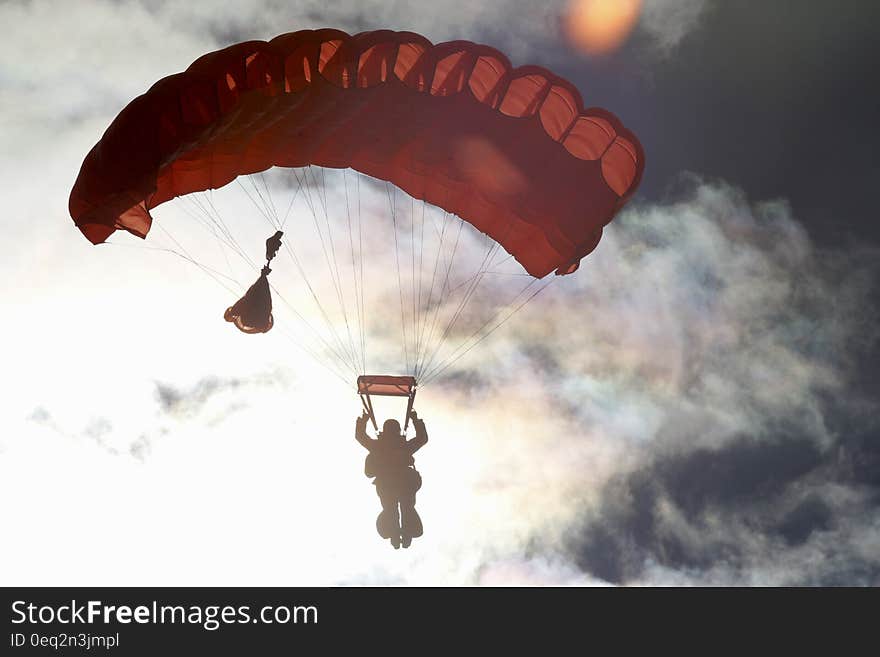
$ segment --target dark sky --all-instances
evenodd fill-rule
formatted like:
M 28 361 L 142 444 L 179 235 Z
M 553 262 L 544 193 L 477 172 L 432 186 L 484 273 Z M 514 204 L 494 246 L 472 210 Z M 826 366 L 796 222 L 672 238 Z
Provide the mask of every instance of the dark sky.
M 791 204 L 793 216 L 804 226 L 818 248 L 842 249 L 880 245 L 876 192 L 880 185 L 880 86 L 876 70 L 880 57 L 880 3 L 872 0 L 804 1 L 769 0 L 759 3 L 718 0 L 706 3 L 698 24 L 665 56 L 659 56 L 648 35 L 636 32 L 623 53 L 605 61 L 560 61 L 557 68 L 577 80 L 587 102 L 612 107 L 639 136 L 646 151 L 647 165 L 638 196 L 647 202 L 675 198 L 682 172 L 694 172 L 706 178 L 722 180 L 744 189 L 751 203 L 783 197 Z M 880 356 L 876 348 L 855 376 L 858 385 L 880 394 L 880 380 L 874 375 Z M 880 303 L 880 289 L 875 285 L 869 296 L 872 304 Z
M 791 201 L 794 213 L 818 242 L 839 246 L 863 240 L 880 243 L 874 198 L 880 179 L 877 151 L 880 141 L 876 125 L 880 112 L 880 89 L 875 68 L 880 60 L 880 3 L 871 0 L 728 2 L 707 3 L 698 28 L 690 31 L 669 57 L 661 58 L 647 51 L 645 35 L 635 35 L 621 59 L 593 64 L 593 71 L 577 76 L 588 105 L 593 91 L 600 104 L 615 108 L 642 138 L 648 164 L 640 192 L 652 201 L 668 193 L 676 175 L 684 169 L 744 187 L 753 202 L 781 196 Z

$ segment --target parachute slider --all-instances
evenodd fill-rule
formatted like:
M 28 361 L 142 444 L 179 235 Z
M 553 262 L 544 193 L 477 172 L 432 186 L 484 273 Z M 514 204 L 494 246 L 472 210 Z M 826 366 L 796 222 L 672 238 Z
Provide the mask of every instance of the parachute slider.
M 411 376 L 374 375 L 362 375 L 357 378 L 358 393 L 364 407 L 370 418 L 374 427 L 378 432 L 378 425 L 374 415 L 372 403 L 370 395 L 384 396 L 407 397 L 408 403 L 403 430 L 406 431 L 416 392 L 417 384 L 415 378 Z
M 358 388 L 358 394 L 372 394 L 382 396 L 409 396 L 414 395 L 414 391 L 416 387 L 416 381 L 414 377 L 410 376 L 368 375 L 358 376 L 357 382 Z

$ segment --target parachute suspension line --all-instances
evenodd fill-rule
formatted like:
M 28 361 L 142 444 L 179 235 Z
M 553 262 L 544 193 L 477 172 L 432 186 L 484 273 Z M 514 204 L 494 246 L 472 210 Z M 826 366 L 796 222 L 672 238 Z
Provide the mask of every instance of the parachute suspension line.
M 219 227 L 232 243 L 232 247 L 241 258 L 255 270 L 259 268 L 237 241 L 214 204 L 212 199 L 208 197 L 204 199 L 213 212 L 207 210 L 198 200 L 194 199 L 196 206 L 200 208 L 209 219 L 212 225 Z M 278 298 L 280 298 L 297 320 L 301 322 L 335 358 L 338 364 L 344 364 L 345 360 L 342 356 L 280 292 L 275 286 L 270 283 L 270 287 Z M 239 180 L 239 184 L 252 203 L 275 229 L 284 224 L 272 220 L 269 214 L 270 204 L 264 203 L 262 208 Z M 338 371 L 332 368 L 319 356 L 303 344 L 297 345 L 311 356 L 317 362 L 338 376 Z M 283 243 L 292 259 L 299 268 L 299 262 L 287 239 Z M 311 289 L 310 284 L 301 268 L 301 273 L 306 280 L 307 286 Z M 255 190 L 262 199 L 259 190 L 251 179 Z M 271 193 L 266 185 L 267 193 L 271 197 Z M 302 338 L 296 338 L 302 343 Z M 274 202 L 270 206 L 274 209 Z M 293 336 L 287 335 L 293 340 Z
M 205 215 L 211 220 L 210 226 L 213 234 L 217 235 L 218 230 L 222 233 L 230 237 L 232 246 L 230 248 L 241 256 L 244 252 L 232 235 L 231 231 L 223 220 L 213 203 L 212 193 L 206 196 L 207 204 L 213 211 L 217 218 L 216 223 L 212 218 L 211 212 L 205 211 Z M 222 254 L 230 276 L 233 276 L 233 270 L 226 251 L 223 245 L 225 243 L 218 237 L 219 248 Z
M 322 207 L 328 232 L 328 238 L 326 242 L 318 220 L 317 204 L 312 199 L 311 194 L 306 186 L 307 196 L 310 200 L 309 205 L 312 211 L 315 228 L 318 233 L 332 282 L 336 292 L 337 298 L 346 328 L 348 340 L 347 350 L 350 355 L 353 373 L 357 374 L 359 369 L 355 346 L 351 334 L 350 326 L 344 300 L 335 248 L 332 238 L 332 233 L 326 201 L 326 188 L 322 171 L 321 189 L 316 194 L 319 203 Z M 311 172 L 316 188 L 318 183 L 317 177 L 312 170 L 310 164 L 305 174 Z M 330 245 L 330 250 L 327 249 L 327 241 Z M 333 259 L 332 264 L 330 259 L 331 255 Z
M 482 335 L 462 352 L 453 358 L 452 355 L 445 365 L 441 364 L 428 372 L 424 380 L 420 382 L 420 386 L 423 387 L 436 379 L 465 355 L 472 349 L 488 337 L 509 320 L 521 309 L 545 289 L 555 282 L 556 276 L 539 288 L 512 310 L 499 322 L 488 331 Z M 476 332 L 462 344 L 459 348 L 475 336 L 477 332 L 481 331 L 488 325 L 488 321 Z M 539 279 L 535 279 L 525 287 L 527 289 Z
M 317 354 L 302 344 L 298 338 L 287 328 L 283 327 L 281 333 L 295 346 L 303 351 L 315 361 L 341 381 L 346 388 L 350 387 L 350 382 L 336 367 L 331 365 Z
M 456 240 L 447 266 L 443 284 L 435 307 L 434 316 L 427 339 L 423 339 L 420 346 L 419 361 L 417 367 L 418 377 L 422 372 L 422 367 L 432 340 L 439 314 L 440 309 L 446 302 L 444 291 L 447 285 L 449 275 L 458 245 L 464 224 L 463 220 L 459 219 Z M 437 230 L 436 224 L 432 221 L 434 228 L 440 239 L 440 245 L 438 249 L 438 256 L 443 253 L 443 245 L 448 224 L 450 213 L 444 210 L 442 222 L 442 230 Z M 431 292 L 433 293 L 434 279 L 439 261 L 435 260 L 435 267 L 432 282 Z M 444 205 L 448 205 L 449 195 L 448 188 Z M 430 307 L 426 313 L 425 325 L 428 321 L 427 317 L 430 313 Z M 423 202 L 423 213 L 424 211 L 424 200 Z
M 337 359 L 341 363 L 346 364 L 344 356 L 330 345 L 323 337 L 281 293 L 275 286 L 270 283 L 270 287 L 294 315 L 299 319 L 318 337 L 321 342 Z M 283 244 L 288 254 L 294 262 L 317 303 L 323 314 L 323 309 L 317 298 L 305 272 L 289 240 L 285 240 Z M 257 209 L 260 210 L 271 226 L 277 229 L 282 225 L 277 216 L 274 222 L 269 215 L 269 208 L 270 204 L 266 202 L 252 177 L 249 178 L 256 193 L 263 202 L 265 210 L 264 212 L 249 193 L 248 197 Z M 260 175 L 266 188 L 266 193 L 271 200 L 271 192 L 262 174 Z M 297 194 L 302 188 L 302 182 L 297 188 Z M 272 201 L 271 208 L 276 207 Z M 289 208 L 294 204 L 292 199 Z M 247 194 L 247 188 L 242 187 Z
M 416 350 L 418 346 L 416 332 L 422 310 L 421 302 L 422 296 L 424 248 L 424 215 L 422 215 L 422 219 L 420 227 L 419 256 L 419 271 L 418 294 L 418 299 L 416 307 L 418 313 L 413 315 L 413 339 Z M 410 220 L 415 221 L 415 217 L 413 215 Z
M 452 283 L 453 271 L 465 226 L 461 219 L 453 241 L 447 212 L 433 216 L 422 200 L 421 218 L 412 197 L 409 212 L 411 256 L 412 317 L 407 317 L 400 252 L 400 230 L 406 230 L 396 188 L 386 181 L 386 193 L 392 218 L 404 353 L 407 371 L 418 377 L 420 385 L 426 385 L 440 377 L 476 346 L 485 340 L 551 283 L 546 284 L 529 294 L 537 280 L 533 279 L 506 304 L 496 311 L 463 341 L 445 355 L 441 352 L 479 289 L 485 274 L 506 275 L 494 269 L 512 259 L 511 254 L 496 263 L 504 235 L 498 240 L 484 239 L 485 251 L 477 270 L 456 285 Z M 314 340 L 304 341 L 288 326 L 281 331 L 301 350 L 346 384 L 350 381 L 340 370 L 348 370 L 356 375 L 366 373 L 367 316 L 364 279 L 365 275 L 362 200 L 360 194 L 360 175 L 356 174 L 358 236 L 355 240 L 352 212 L 352 200 L 345 169 L 341 173 L 346 207 L 345 221 L 347 230 L 350 253 L 343 258 L 350 261 L 356 317 L 349 319 L 347 309 L 349 299 L 343 283 L 345 264 L 340 265 L 331 221 L 325 169 L 318 175 L 311 166 L 301 173 L 291 172 L 297 183 L 282 217 L 266 175 L 250 176 L 250 186 L 238 184 L 269 225 L 277 230 L 285 226 L 300 193 L 311 214 L 346 327 L 346 334 L 340 334 L 320 300 L 298 255 L 287 239 L 284 246 L 314 300 L 333 338 L 319 332 L 274 285 L 269 284 L 274 293 L 324 349 L 324 357 L 314 349 Z M 227 269 L 232 273 L 227 248 L 256 270 L 256 265 L 239 243 L 216 207 L 210 193 L 183 197 L 192 207 L 183 209 L 217 239 Z M 163 225 L 159 227 L 180 250 L 164 249 L 199 267 L 230 293 L 236 293 L 224 281 L 238 285 L 235 279 L 197 261 Z M 426 253 L 426 222 L 431 223 L 439 245 L 432 266 Z M 449 321 L 440 317 L 447 305 L 462 288 L 463 292 Z M 430 284 L 425 267 L 431 267 Z
M 302 189 L 302 182 L 297 177 L 298 185 L 296 190 L 292 196 L 290 201 L 287 207 L 284 218 L 281 223 L 280 229 L 283 231 L 291 212 L 294 203 L 299 194 Z
M 423 366 L 432 345 L 438 322 L 441 307 L 445 305 L 449 298 L 449 279 L 464 224 L 463 220 L 459 220 L 458 225 L 458 229 L 455 241 L 453 245 L 452 252 L 447 263 L 444 279 L 440 292 L 440 297 L 436 305 L 433 318 L 425 345 L 424 353 L 421 357 L 417 377 L 421 375 Z M 449 213 L 444 213 L 444 220 L 448 220 Z
M 413 329 L 414 357 L 414 371 L 418 366 L 418 356 L 420 345 L 420 338 L 422 319 L 424 315 L 422 302 L 423 292 L 423 273 L 424 253 L 425 237 L 424 239 L 425 219 L 425 215 L 422 211 L 420 226 L 419 257 L 419 273 L 418 298 L 416 306 L 417 310 L 413 317 L 414 321 Z M 415 207 L 414 200 L 411 196 L 411 220 L 415 222 Z
M 444 221 L 440 235 L 440 242 L 435 257 L 428 297 L 425 307 L 425 311 L 422 317 L 416 356 L 416 372 L 419 372 L 421 361 L 421 355 L 424 347 L 425 339 L 425 332 L 431 312 L 431 305 L 434 295 L 434 291 L 441 254 L 443 250 L 444 242 L 448 223 Z M 423 224 L 424 222 L 424 204 L 423 206 Z
M 270 287 L 275 293 L 295 316 L 318 337 L 320 341 L 336 358 L 339 363 L 344 363 L 346 362 L 342 355 L 331 346 L 323 337 L 287 299 L 275 286 L 270 283 Z M 311 288 L 304 271 L 295 252 L 290 244 L 290 240 L 286 240 L 282 243 L 286 246 L 287 251 L 294 263 L 300 271 L 306 281 L 308 287 Z M 284 222 L 278 221 L 279 217 L 275 214 L 276 219 L 275 226 L 283 226 Z M 267 194 L 271 200 L 271 193 L 267 185 L 265 185 Z M 288 208 L 288 213 L 292 205 L 292 201 Z M 271 203 L 274 213 L 274 202 Z
M 338 349 L 344 353 L 345 351 L 342 341 L 335 329 L 329 316 L 313 287 L 303 266 L 294 248 L 290 245 L 290 241 L 286 240 L 284 244 L 289 255 L 306 285 L 313 299 L 321 314 L 329 333 L 335 339 Z M 298 181 L 300 188 L 305 190 L 303 197 L 306 204 L 314 216 L 314 212 L 307 186 L 305 173 L 304 171 L 302 180 L 294 171 L 294 176 Z M 334 352 L 347 367 L 352 367 L 344 357 L 334 350 Z
M 281 230 L 281 221 L 275 205 L 273 196 L 265 179 L 265 173 L 261 172 L 258 174 L 265 190 L 267 201 L 267 206 L 271 208 L 271 213 L 274 218 L 273 225 L 277 230 Z
M 233 294 L 236 294 L 237 292 L 222 282 L 219 277 L 223 275 L 215 270 L 197 261 L 183 246 L 164 226 L 156 222 L 156 226 L 170 239 L 174 242 L 181 251 L 183 255 L 176 253 L 190 262 L 207 274 L 219 284 Z
M 326 168 L 321 168 L 321 177 L 323 197 L 323 208 L 328 231 L 328 236 L 339 289 L 340 304 L 345 324 L 351 350 L 355 358 L 355 369 L 359 371 L 362 360 L 352 334 L 345 299 L 345 292 L 340 271 L 339 264 L 334 243 L 332 236 L 331 223 L 329 217 L 329 205 L 327 200 L 326 179 Z
M 480 265 L 477 272 L 471 277 L 471 281 L 459 303 L 457 309 L 448 323 L 422 371 L 430 371 L 432 366 L 447 338 L 460 317 L 464 309 L 474 295 L 484 275 L 493 265 L 495 255 L 500 248 L 500 244 L 509 232 L 512 226 L 496 241 L 489 240 L 490 246 Z
M 439 238 L 442 231 L 438 226 L 437 221 L 431 217 L 430 221 L 431 225 L 434 230 L 436 236 Z M 448 211 L 444 210 L 444 217 L 442 221 L 447 221 L 450 214 Z M 428 204 L 423 200 L 422 203 L 424 211 Z M 437 209 L 439 210 L 443 210 L 443 206 L 438 206 Z M 448 202 L 448 197 L 449 195 L 447 191 L 446 201 Z M 430 217 L 430 214 L 427 215 Z
M 308 179 L 309 168 L 303 171 L 304 188 L 305 192 L 304 198 L 313 218 L 313 223 L 317 232 L 331 280 L 337 293 L 337 301 L 339 301 L 339 284 L 334 274 L 334 269 L 330 261 L 330 256 L 325 239 L 318 220 L 318 209 L 309 187 Z M 358 370 L 357 359 L 350 343 L 347 347 L 327 314 L 321 306 L 324 317 L 328 327 L 338 344 L 340 351 L 347 354 L 348 367 L 355 376 Z M 317 178 L 313 174 L 313 179 L 317 185 Z M 313 292 L 313 296 L 317 302 L 317 296 Z
M 451 288 L 450 295 L 471 282 L 478 273 L 476 273 L 466 278 L 458 284 Z M 508 256 L 499 262 L 490 264 L 490 268 L 493 266 L 501 266 L 513 258 L 512 254 Z M 515 275 L 531 277 L 528 273 L 519 274 L 505 273 L 502 275 Z M 502 274 L 502 272 L 495 272 L 491 271 L 488 269 L 482 273 L 487 274 Z
M 325 347 L 336 357 L 336 361 L 328 361 L 301 343 L 301 340 L 285 327 L 281 331 L 297 346 L 304 351 L 317 362 L 340 379 L 344 384 L 349 385 L 349 381 L 340 373 L 339 366 L 345 366 L 345 361 L 333 348 L 307 321 L 279 291 L 269 283 L 273 292 L 288 308 L 291 312 L 316 334 Z
M 360 174 L 356 175 L 358 212 L 359 253 L 360 255 L 360 285 L 361 307 L 363 310 L 363 325 L 364 331 L 361 336 L 362 346 L 362 352 L 366 371 L 367 352 L 366 347 L 366 334 L 367 322 L 365 306 L 364 283 L 363 248 L 362 218 L 361 211 L 360 182 Z
M 447 324 L 442 334 L 438 343 L 427 362 L 426 368 L 430 368 L 440 349 L 464 310 L 477 288 L 482 278 L 483 273 L 487 270 L 496 251 L 499 247 L 499 242 L 491 243 L 480 265 L 476 274 L 472 277 L 472 281 L 466 290 L 460 301 L 453 315 Z
M 268 283 L 274 293 L 284 304 L 296 318 L 300 320 L 304 325 L 316 335 L 321 343 L 336 357 L 336 361 L 328 361 L 322 358 L 303 343 L 302 339 L 297 336 L 287 327 L 282 327 L 282 333 L 295 345 L 339 379 L 343 384 L 347 384 L 346 378 L 342 375 L 338 369 L 338 365 L 346 363 L 339 354 L 332 347 L 320 334 L 271 282 Z M 287 244 L 287 240 L 283 243 Z
M 416 269 L 416 244 L 415 240 L 416 224 L 416 218 L 414 208 L 414 200 L 411 196 L 410 216 L 412 248 L 412 286 L 413 290 L 412 303 L 412 338 L 414 357 L 413 368 L 411 372 L 415 373 L 417 367 L 418 339 L 417 335 L 418 331 L 419 319 L 421 312 L 422 280 L 422 272 L 424 245 L 424 215 L 418 231 L 419 236 L 418 245 L 418 269 Z M 418 284 L 416 284 L 416 274 L 418 270 Z
M 222 243 L 224 243 L 241 258 L 252 267 L 256 268 L 255 264 L 244 251 L 222 219 L 216 209 L 212 207 L 214 213 L 204 204 L 197 194 L 193 194 L 185 197 L 183 197 L 193 205 L 195 209 L 203 215 L 204 219 L 200 218 L 198 214 L 194 214 L 186 205 L 181 205 L 185 212 L 208 230 Z
M 271 227 L 277 229 L 277 221 L 275 217 L 274 207 L 270 204 L 268 187 L 266 189 L 266 194 L 265 196 L 257 183 L 258 176 L 265 184 L 265 182 L 262 173 L 248 175 L 248 180 L 253 188 L 254 192 L 260 200 L 263 206 L 264 211 L 263 214 L 269 223 Z
M 329 333 L 336 340 L 337 344 L 335 348 L 310 324 L 278 290 L 275 286 L 270 284 L 271 288 L 293 314 L 305 324 L 318 338 L 324 346 L 345 368 L 355 372 L 357 368 L 353 366 L 349 356 L 345 355 L 345 350 L 339 337 L 323 305 L 320 301 L 290 240 L 284 240 L 283 245 L 285 250 L 297 269 L 321 314 Z M 261 205 L 257 200 L 240 181 L 240 179 L 235 180 L 254 206 L 263 216 L 273 228 L 277 228 L 278 224 L 272 220 L 267 211 L 265 202 Z M 301 180 L 296 176 L 298 183 L 298 191 L 305 187 L 305 179 Z M 258 197 L 263 199 L 256 185 L 251 178 L 251 183 Z M 251 264 L 256 269 L 257 265 Z
M 433 346 L 441 308 L 445 307 L 449 298 L 448 291 L 448 282 L 461 234 L 463 222 L 459 220 L 459 225 L 455 240 L 450 254 L 443 253 L 444 260 L 443 271 L 443 278 L 433 310 L 432 316 L 426 320 L 426 333 L 419 356 L 418 377 L 423 373 L 425 362 Z M 444 213 L 444 220 L 448 222 L 448 213 Z
M 214 236 L 220 246 L 220 250 L 227 265 L 228 276 L 198 261 L 187 252 L 185 257 L 171 249 L 163 249 L 181 257 L 213 276 L 221 276 L 235 285 L 239 288 L 238 292 L 219 281 L 222 287 L 233 294 L 239 294 L 243 287 L 232 275 L 231 265 L 222 244 L 224 244 L 252 266 L 253 262 L 242 249 L 210 201 L 206 198 L 217 217 L 215 217 L 198 196 L 194 194 L 182 198 L 190 203 L 196 211 L 183 204 L 181 206 L 185 213 Z M 186 251 L 182 245 L 167 228 L 157 222 L 156 224 L 181 250 Z
M 231 283 L 235 285 L 241 286 L 235 279 L 201 263 L 191 257 L 173 249 L 166 247 L 162 247 L 139 244 L 128 244 L 120 242 L 112 242 L 108 241 L 105 243 L 115 248 L 130 248 L 155 251 L 168 253 L 178 257 L 202 270 L 213 279 L 222 287 L 234 295 L 240 292 L 235 290 L 222 282 L 221 278 L 226 279 Z M 159 226 L 158 222 L 154 221 L 154 225 Z
M 366 374 L 366 365 L 363 351 L 364 333 L 364 326 L 361 299 L 359 292 L 353 235 L 351 211 L 347 180 L 346 170 L 344 168 L 342 172 L 345 197 L 347 222 L 349 242 L 351 255 L 352 275 L 357 314 L 358 326 L 358 341 L 361 347 L 360 374 Z M 363 257 L 360 253 L 358 257 Z
M 509 308 L 536 283 L 538 279 L 533 278 L 506 303 L 502 306 L 484 322 L 442 361 L 437 364 L 433 369 L 441 366 L 445 363 L 454 358 L 456 353 L 473 338 L 480 333 L 490 324 L 505 311 Z
M 415 219 L 411 212 L 410 221 L 411 253 L 411 285 L 412 291 L 411 295 L 412 311 L 412 318 L 413 332 L 415 329 L 415 319 L 417 315 L 417 302 L 416 279 L 416 253 L 415 230 Z
M 320 332 L 311 325 L 293 305 L 275 286 L 270 283 L 270 287 L 276 295 L 288 308 L 291 312 L 311 330 L 327 350 L 336 358 L 337 362 L 347 368 L 350 366 L 344 355 L 340 352 L 322 336 Z M 295 254 L 289 253 L 296 263 L 299 267 L 299 262 L 296 258 Z
M 278 227 L 272 215 L 267 202 L 261 192 L 252 176 L 248 176 L 247 178 L 251 185 L 256 196 L 256 199 L 238 179 L 236 180 L 248 197 L 254 206 L 266 220 L 270 227 L 277 231 Z M 257 197 L 260 202 L 257 202 Z
M 407 337 L 404 308 L 403 293 L 403 288 L 400 271 L 400 265 L 399 248 L 397 230 L 397 221 L 395 209 L 395 205 L 392 199 L 390 188 L 390 184 L 386 181 L 385 185 L 388 198 L 392 221 L 394 237 L 396 262 L 397 267 L 398 287 L 400 301 L 401 319 L 401 323 L 403 335 L 403 341 L 406 369 L 407 372 L 411 372 L 407 342 Z
M 308 171 L 303 169 L 303 179 L 306 192 L 304 197 L 311 213 L 313 218 L 313 224 L 318 234 L 331 280 L 336 289 L 337 283 L 334 277 L 334 272 L 329 260 L 329 256 L 320 226 L 318 222 L 318 215 L 317 206 L 310 190 L 308 179 Z M 333 335 L 341 351 L 347 355 L 348 369 L 352 374 L 356 374 L 358 369 L 355 357 L 350 345 L 346 346 L 343 339 L 340 335 L 327 313 L 323 311 L 326 323 Z M 337 291 L 337 303 L 339 299 Z
M 338 366 L 346 362 L 340 353 L 336 351 L 274 285 L 270 283 L 270 287 L 276 295 L 296 318 L 300 320 L 305 326 L 315 334 L 323 345 L 336 359 L 335 361 L 326 361 L 304 344 L 302 340 L 289 329 L 283 327 L 282 332 L 289 340 L 340 380 L 345 385 L 348 380 L 340 373 Z M 271 209 L 274 219 L 271 223 L 280 231 L 285 224 L 296 197 L 302 185 L 300 184 L 288 205 L 284 220 L 280 219 L 269 188 L 262 173 L 260 177 L 264 186 L 268 203 L 264 201 L 267 211 Z M 288 252 L 298 264 L 295 254 L 289 244 L 289 240 L 285 240 L 284 244 L 288 247 Z M 255 190 L 259 195 L 259 190 L 254 183 Z
M 195 212 L 182 203 L 181 207 L 185 213 L 189 216 L 196 222 L 212 234 L 224 259 L 229 278 L 235 278 L 232 269 L 227 253 L 227 248 L 232 248 L 227 242 L 225 237 L 218 233 L 217 227 L 211 222 L 208 222 L 203 219 Z M 236 284 L 243 289 L 241 285 L 236 280 Z

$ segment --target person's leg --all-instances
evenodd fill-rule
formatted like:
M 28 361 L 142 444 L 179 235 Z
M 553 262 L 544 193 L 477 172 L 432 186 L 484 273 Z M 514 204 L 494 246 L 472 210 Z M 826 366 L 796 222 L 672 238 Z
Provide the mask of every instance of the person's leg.
M 423 526 L 419 515 L 415 508 L 416 499 L 413 495 L 405 498 L 400 501 L 401 515 L 401 523 L 402 535 L 405 537 L 414 538 L 422 536 L 423 532 Z
M 382 507 L 382 511 L 377 518 L 377 531 L 382 538 L 391 539 L 392 543 L 395 547 L 399 547 L 400 536 L 401 532 L 400 521 L 400 516 L 397 499 L 393 492 L 377 485 L 377 493 L 379 496 Z
M 408 547 L 412 539 L 423 535 L 423 526 L 419 515 L 415 508 L 416 498 L 416 492 L 420 489 L 422 481 L 418 472 L 414 470 L 410 470 L 409 479 L 409 489 L 405 495 L 401 496 L 400 502 L 401 514 L 401 534 L 404 547 Z

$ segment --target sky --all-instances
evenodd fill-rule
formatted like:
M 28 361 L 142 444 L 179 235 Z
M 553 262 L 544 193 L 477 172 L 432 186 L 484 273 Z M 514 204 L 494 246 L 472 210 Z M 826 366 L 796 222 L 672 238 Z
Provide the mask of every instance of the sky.
M 3 185 L 1 274 L 4 285 L 2 433 L 0 437 L 0 581 L 7 585 L 762 585 L 879 585 L 880 581 L 880 434 L 877 409 L 877 137 L 878 90 L 869 83 L 878 47 L 878 8 L 871 2 L 740 3 L 717 0 L 636 1 L 631 32 L 601 53 L 570 37 L 570 3 L 494 0 L 251 2 L 4 2 L 0 22 L 15 26 L 0 44 L 0 174 Z M 77 232 L 67 212 L 68 195 L 83 158 L 116 114 L 157 79 L 183 69 L 201 54 L 237 42 L 327 25 L 351 32 L 380 28 L 416 30 L 435 42 L 465 38 L 498 47 L 517 64 L 539 63 L 576 83 L 587 104 L 608 107 L 642 139 L 647 161 L 643 184 L 575 275 L 559 279 L 428 385 L 416 397 L 431 440 L 416 458 L 424 483 L 417 499 L 426 534 L 397 552 L 374 533 L 379 501 L 362 473 L 364 452 L 351 438 L 360 405 L 353 388 L 308 354 L 317 344 L 276 297 L 277 327 L 266 336 L 242 336 L 220 319 L 232 293 L 185 260 L 143 245 L 174 246 L 165 234 L 143 244 L 127 235 L 95 248 Z M 396 284 L 381 272 L 394 266 L 388 235 L 377 230 L 367 248 L 385 251 L 368 270 L 364 304 L 374 366 L 400 363 Z M 225 251 L 202 243 L 182 204 L 156 212 L 158 222 L 218 263 Z M 268 229 L 240 197 L 226 206 L 242 222 L 241 245 L 259 258 Z M 295 204 L 290 236 L 307 264 L 320 263 L 321 252 L 296 240 L 312 217 Z M 293 307 L 318 320 L 293 272 L 275 268 Z M 363 184 L 366 221 L 389 228 L 379 189 Z M 339 236 L 346 218 L 338 210 L 352 176 L 325 183 Z M 474 313 L 491 309 L 494 282 Z M 401 200 L 401 222 L 417 221 Z M 467 338 L 472 316 L 452 336 Z M 403 412 L 387 401 L 380 415 Z

